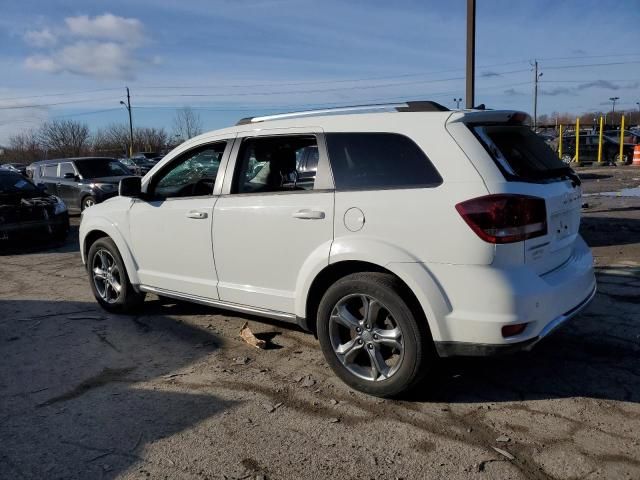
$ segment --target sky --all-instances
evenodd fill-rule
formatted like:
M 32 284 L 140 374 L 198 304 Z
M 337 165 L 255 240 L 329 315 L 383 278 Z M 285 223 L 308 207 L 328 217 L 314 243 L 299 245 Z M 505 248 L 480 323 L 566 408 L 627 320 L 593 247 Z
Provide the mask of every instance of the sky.
M 94 130 L 110 124 L 128 122 L 127 111 L 118 103 L 126 98 L 125 87 L 130 87 L 134 125 L 171 128 L 176 109 L 188 105 L 200 114 L 206 131 L 227 126 L 246 116 L 331 106 L 432 99 L 452 109 L 465 92 L 466 0 L 341 0 L 93 0 L 3 0 L 0 21 L 0 144 L 6 144 L 10 136 L 54 119 L 72 119 L 85 122 Z M 533 61 L 538 60 L 540 74 L 538 113 L 601 111 L 611 110 L 610 97 L 619 97 L 615 110 L 634 110 L 640 100 L 640 0 L 477 0 L 476 55 L 476 104 L 533 112 Z

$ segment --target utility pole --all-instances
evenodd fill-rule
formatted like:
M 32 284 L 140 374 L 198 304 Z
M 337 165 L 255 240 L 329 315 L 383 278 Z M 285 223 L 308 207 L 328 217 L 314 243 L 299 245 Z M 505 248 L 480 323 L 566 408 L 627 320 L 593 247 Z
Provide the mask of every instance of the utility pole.
M 453 101 L 456 102 L 456 109 L 459 109 L 460 107 L 460 103 L 462 100 L 462 98 L 456 98 L 454 97 Z
M 476 4 L 475 0 L 467 0 L 467 32 L 466 55 L 466 108 L 470 109 L 474 108 L 475 100 L 475 36 Z
M 120 101 L 120 102 L 128 111 L 129 118 L 130 134 L 129 157 L 133 157 L 133 136 L 132 119 L 132 115 L 130 97 L 130 92 L 128 87 L 126 87 L 127 97 L 127 103 Z
M 538 83 L 540 78 L 543 74 L 538 72 L 538 64 L 537 60 L 534 60 L 534 87 L 533 122 L 533 128 L 535 133 L 537 126 L 537 109 L 538 87 Z

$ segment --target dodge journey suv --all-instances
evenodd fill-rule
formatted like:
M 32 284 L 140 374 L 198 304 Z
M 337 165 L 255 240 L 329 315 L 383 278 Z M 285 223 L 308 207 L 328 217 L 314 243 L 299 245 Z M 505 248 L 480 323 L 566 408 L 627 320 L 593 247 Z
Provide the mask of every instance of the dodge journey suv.
M 81 250 L 94 296 L 106 310 L 123 313 L 140 306 L 147 293 L 295 323 L 315 334 L 329 365 L 344 382 L 359 390 L 378 396 L 394 396 L 418 384 L 440 356 L 479 356 L 528 349 L 584 308 L 596 293 L 592 254 L 580 235 L 581 180 L 529 129 L 527 114 L 513 111 L 450 111 L 434 102 L 412 102 L 295 113 L 243 119 L 236 126 L 194 137 L 173 150 L 145 176 L 121 179 L 118 196 L 85 211 L 80 228 Z

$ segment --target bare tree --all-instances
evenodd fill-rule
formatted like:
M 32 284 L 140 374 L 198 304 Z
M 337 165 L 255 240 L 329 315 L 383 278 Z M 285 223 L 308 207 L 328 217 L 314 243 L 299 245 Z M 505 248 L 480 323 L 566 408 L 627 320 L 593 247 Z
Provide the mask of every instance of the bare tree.
M 164 128 L 157 128 L 143 127 L 134 129 L 134 145 L 137 145 L 139 151 L 152 152 L 159 152 L 167 147 L 168 135 Z
M 44 157 L 44 153 L 38 141 L 37 133 L 33 130 L 30 130 L 25 132 L 14 135 L 9 138 L 8 147 L 5 156 L 6 160 L 23 163 L 30 163 L 34 161 L 42 159 Z
M 44 124 L 38 132 L 38 139 L 43 148 L 49 151 L 54 155 L 63 157 L 78 156 L 82 154 L 86 149 L 90 135 L 89 128 L 86 124 L 71 120 L 54 120 Z
M 184 107 L 176 111 L 174 118 L 173 124 L 175 135 L 184 140 L 186 140 L 202 133 L 203 129 L 202 121 L 200 115 L 190 107 Z

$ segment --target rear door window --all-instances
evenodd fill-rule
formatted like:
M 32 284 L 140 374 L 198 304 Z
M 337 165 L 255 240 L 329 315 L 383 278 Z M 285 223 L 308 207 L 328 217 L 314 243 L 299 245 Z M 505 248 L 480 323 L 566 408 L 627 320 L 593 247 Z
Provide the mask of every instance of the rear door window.
M 474 132 L 488 152 L 492 157 L 507 179 L 513 178 L 518 180 L 551 178 L 570 171 L 553 150 L 537 135 L 527 126 L 492 125 L 482 126 L 472 126 Z
M 43 167 L 43 176 L 48 177 L 57 177 L 57 172 L 58 164 L 48 164 Z
M 434 187 L 440 184 L 442 179 L 423 151 L 408 137 L 393 133 L 328 133 L 326 136 L 329 156 L 336 190 Z

